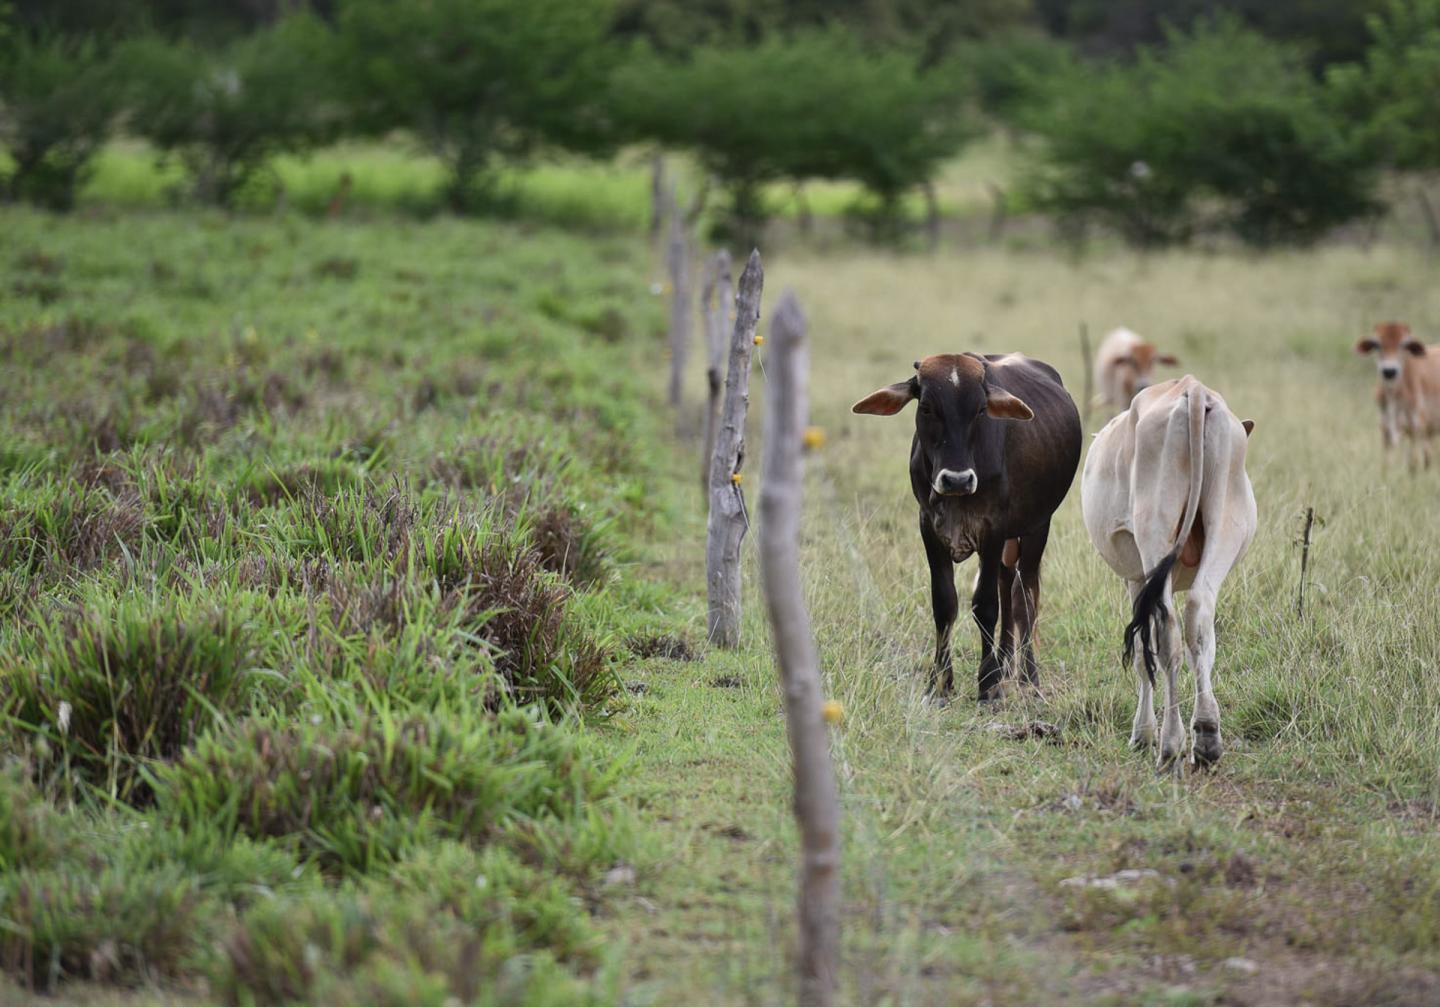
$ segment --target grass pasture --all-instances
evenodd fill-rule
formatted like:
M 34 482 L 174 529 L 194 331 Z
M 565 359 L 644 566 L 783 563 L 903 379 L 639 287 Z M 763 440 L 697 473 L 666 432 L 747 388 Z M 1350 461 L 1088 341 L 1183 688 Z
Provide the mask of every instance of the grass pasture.
M 1371 364 L 1353 356 L 1353 339 L 1374 318 L 1404 315 L 1427 329 L 1440 314 L 1428 260 L 1412 251 L 1335 249 L 1266 256 L 1103 253 L 1072 265 L 1050 254 L 981 252 L 929 259 L 858 252 L 787 256 L 769 265 L 767 299 L 792 286 L 811 317 L 811 415 L 828 437 L 810 464 L 802 554 L 828 688 L 848 712 L 834 738 L 845 815 L 846 1003 L 1427 1004 L 1440 995 L 1440 878 L 1436 829 L 1440 782 L 1440 530 L 1434 519 L 1440 474 L 1411 475 L 1380 456 Z M 1092 551 L 1079 517 L 1078 481 L 1055 523 L 1046 558 L 1041 623 L 1042 694 L 983 710 L 973 704 L 976 634 L 961 616 L 958 701 L 940 711 L 924 703 L 921 686 L 932 643 L 926 570 L 905 473 L 913 414 L 887 419 L 850 415 L 850 402 L 909 373 L 911 360 L 929 352 L 1021 350 L 1056 364 L 1078 397 L 1083 386 L 1077 321 L 1098 337 L 1121 322 L 1150 336 L 1257 423 L 1248 465 L 1261 509 L 1257 541 L 1220 596 L 1216 684 L 1228 752 L 1217 772 L 1176 781 L 1156 776 L 1152 756 L 1126 750 L 1135 686 L 1119 657 L 1125 590 Z M 644 903 L 615 921 L 661 1004 L 700 988 L 715 1002 L 783 1003 L 795 838 L 788 818 L 786 753 L 760 604 L 752 588 L 745 650 L 654 675 L 633 716 L 644 767 L 635 784 L 675 852 Z M 1306 620 L 1295 618 L 1300 518 L 1306 505 L 1317 510 Z M 683 582 L 700 585 L 698 529 L 672 554 Z M 1061 884 L 1129 869 L 1158 873 L 1114 890 Z M 999 731 L 1040 719 L 1060 725 L 1060 739 L 1012 741 Z M 1180 676 L 1186 718 L 1194 683 Z M 958 574 L 964 599 L 974 561 Z
M 727 653 L 704 647 L 703 515 L 690 442 L 662 407 L 664 302 L 649 292 L 660 271 L 635 232 L 525 223 L 497 224 L 391 215 L 391 194 L 338 223 L 283 211 L 263 218 L 173 211 L 137 172 L 135 201 L 98 196 L 74 219 L 0 210 L 0 685 L 8 760 L 0 788 L 0 1002 L 122 1005 L 787 1002 L 795 848 L 783 727 L 749 537 L 744 646 Z M 802 561 L 828 688 L 847 713 L 832 735 L 845 812 L 845 1002 L 860 1004 L 1433 1004 L 1440 996 L 1440 472 L 1412 474 L 1380 457 L 1371 364 L 1349 348 L 1372 320 L 1401 316 L 1426 335 L 1440 317 L 1431 260 L 1399 244 L 1274 254 L 1066 252 L 1027 245 L 910 256 L 837 245 L 768 256 L 766 310 L 793 287 L 810 318 L 812 419 L 827 435 L 809 463 Z M 1077 323 L 1096 341 L 1122 322 L 1149 336 L 1257 424 L 1248 463 L 1261 510 L 1258 540 L 1221 595 L 1215 684 L 1228 751 L 1217 772 L 1171 780 L 1126 747 L 1135 686 L 1119 659 L 1125 593 L 1085 540 L 1076 487 L 1057 517 L 1044 571 L 1040 693 L 981 710 L 972 703 L 975 632 L 956 628 L 958 701 L 938 710 L 922 697 L 931 633 L 925 569 L 904 469 L 913 417 L 853 417 L 848 406 L 931 351 L 1018 349 L 1057 364 L 1077 398 L 1083 385 Z M 1294 616 L 1300 515 L 1317 510 L 1306 619 Z M 643 167 L 615 168 L 624 228 L 643 222 Z M 764 384 L 762 347 L 752 397 L 746 488 L 754 505 Z M 994 151 L 946 181 L 981 208 Z M 1156 872 L 1112 888 L 1062 882 L 1131 869 Z M 1034 719 L 1059 725 L 1059 739 L 1007 737 Z M 556 169 L 556 217 L 581 184 Z M 312 196 L 323 200 L 335 163 L 319 159 Z M 93 183 L 120 186 L 126 150 Z

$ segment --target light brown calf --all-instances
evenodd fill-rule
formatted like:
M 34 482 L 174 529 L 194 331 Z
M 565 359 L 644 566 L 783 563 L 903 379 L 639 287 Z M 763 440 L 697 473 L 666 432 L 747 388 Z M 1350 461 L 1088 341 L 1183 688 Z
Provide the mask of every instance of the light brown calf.
M 1409 463 L 1412 467 L 1429 466 L 1432 457 L 1429 439 L 1440 432 L 1440 347 L 1427 347 L 1412 336 L 1408 325 L 1398 322 L 1383 322 L 1375 325 L 1375 336 L 1361 339 L 1354 348 L 1359 355 L 1376 354 L 1379 381 L 1376 391 L 1376 399 L 1380 409 L 1382 441 L 1387 450 L 1396 446 L 1402 433 L 1410 439 Z
M 1138 635 L 1142 646 L 1133 659 L 1140 695 L 1130 741 L 1136 748 L 1154 743 L 1156 731 L 1153 694 L 1157 664 L 1164 672 L 1163 718 L 1159 739 L 1159 767 L 1177 767 L 1187 739 L 1180 715 L 1176 677 L 1185 654 L 1196 677 L 1191 764 L 1212 765 L 1221 757 L 1220 712 L 1210 684 L 1216 654 L 1215 615 L 1219 587 L 1250 545 L 1256 529 L 1256 505 L 1245 463 L 1251 421 L 1240 421 L 1217 394 L 1189 375 L 1153 386 L 1137 395 L 1132 406 L 1109 422 L 1092 442 L 1082 476 L 1082 512 L 1090 539 L 1106 563 L 1127 582 L 1134 616 L 1124 635 L 1127 653 Z M 1182 626 L 1174 616 L 1173 594 L 1188 590 Z
M 1109 333 L 1099 347 L 1094 364 L 1094 375 L 1097 394 L 1095 403 L 1116 411 L 1128 408 L 1134 396 L 1154 382 L 1154 373 L 1156 365 L 1179 366 L 1176 356 L 1161 352 L 1153 345 L 1131 330 L 1121 327 Z

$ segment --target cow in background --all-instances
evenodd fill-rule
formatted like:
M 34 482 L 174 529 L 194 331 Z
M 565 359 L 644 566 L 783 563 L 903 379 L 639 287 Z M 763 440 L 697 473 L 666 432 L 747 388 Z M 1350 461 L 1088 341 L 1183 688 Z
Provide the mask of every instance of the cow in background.
M 1376 391 L 1376 399 L 1380 410 L 1382 442 L 1386 450 L 1396 446 L 1402 433 L 1410 440 L 1410 467 L 1429 466 L 1431 458 L 1429 439 L 1440 432 L 1440 347 L 1427 347 L 1412 336 L 1408 325 L 1394 321 L 1378 323 L 1374 328 L 1375 335 L 1358 341 L 1354 349 L 1361 355 L 1375 354 L 1379 381 Z
M 1039 605 L 1040 566 L 1053 516 L 1072 484 L 1081 454 L 1082 430 L 1078 411 L 1054 367 L 1018 354 L 988 355 L 940 354 L 915 362 L 915 376 L 872 393 L 851 407 L 854 413 L 889 416 L 918 400 L 909 469 L 912 492 L 919 505 L 920 531 L 929 566 L 936 633 L 935 663 L 931 675 L 931 692 L 945 697 L 954 689 L 951 637 L 958 610 L 954 565 L 978 553 L 979 568 L 971 601 L 972 614 L 980 631 L 979 700 L 999 698 L 1008 664 L 1032 684 L 1038 679 L 1032 639 Z
M 1127 661 L 1133 660 L 1140 696 L 1130 739 L 1133 747 L 1147 746 L 1155 741 L 1153 694 L 1157 662 L 1166 674 L 1158 761 L 1161 769 L 1176 765 L 1187 740 L 1180 716 L 1176 677 L 1182 662 L 1182 644 L 1197 679 L 1190 763 L 1204 767 L 1218 762 L 1222 753 L 1218 706 L 1210 684 L 1216 648 L 1214 619 L 1218 593 L 1225 578 L 1247 550 L 1257 528 L 1256 504 L 1244 462 L 1253 422 L 1238 420 L 1218 394 L 1189 375 L 1148 388 L 1095 436 L 1082 474 L 1082 512 L 1090 539 L 1106 563 L 1126 581 L 1132 602 L 1132 619 L 1124 634 Z M 1182 628 L 1173 615 L 1173 594 L 1188 589 Z M 1140 654 L 1133 652 L 1137 635 L 1141 643 Z
M 1161 352 L 1153 345 L 1131 330 L 1121 327 L 1109 333 L 1099 347 L 1094 364 L 1094 379 L 1097 392 L 1095 403 L 1116 412 L 1128 408 L 1135 395 L 1154 383 L 1154 373 L 1157 365 L 1178 366 L 1180 361 L 1173 355 Z

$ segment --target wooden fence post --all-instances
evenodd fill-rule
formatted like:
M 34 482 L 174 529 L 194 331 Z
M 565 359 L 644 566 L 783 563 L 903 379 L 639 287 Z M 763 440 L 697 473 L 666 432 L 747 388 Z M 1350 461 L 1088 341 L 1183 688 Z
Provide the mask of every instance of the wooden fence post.
M 804 1007 L 826 1007 L 834 1002 L 837 986 L 840 916 L 840 851 L 838 795 L 830 755 L 818 658 L 800 583 L 798 544 L 803 492 L 802 443 L 806 430 L 808 353 L 804 341 L 806 321 L 792 293 L 785 292 L 771 319 L 766 387 L 759 536 L 762 581 L 777 654 L 793 766 L 794 810 L 802 841 L 798 911 L 799 935 L 799 1003 Z
M 678 409 L 683 400 L 683 380 L 689 349 L 691 330 L 691 307 L 689 267 L 688 226 L 679 211 L 672 186 L 670 200 L 670 232 L 667 257 L 672 289 L 670 324 L 671 371 L 670 375 L 669 398 L 670 404 Z
M 653 249 L 658 243 L 667 210 L 666 201 L 667 191 L 665 183 L 665 157 L 658 150 L 651 155 L 651 214 L 648 226 Z
M 763 286 L 763 269 L 758 251 L 752 251 L 739 282 L 737 312 L 732 335 L 725 393 L 710 466 L 706 556 L 708 599 L 707 625 L 708 639 L 720 647 L 738 647 L 741 612 L 740 548 L 749 523 L 741 483 L 750 368 Z
M 705 416 L 704 441 L 701 459 L 702 490 L 708 492 L 710 471 L 723 387 L 722 370 L 725 360 L 725 338 L 734 297 L 731 260 L 728 251 L 721 250 L 714 258 L 707 273 L 701 304 L 704 321 L 708 356 L 707 371 L 708 402 Z
M 1088 430 L 1089 419 L 1093 401 L 1093 379 L 1094 363 L 1091 355 L 1087 323 L 1082 320 L 1079 324 L 1079 338 L 1082 356 L 1082 367 L 1084 395 L 1081 406 L 1082 412 L 1082 430 Z

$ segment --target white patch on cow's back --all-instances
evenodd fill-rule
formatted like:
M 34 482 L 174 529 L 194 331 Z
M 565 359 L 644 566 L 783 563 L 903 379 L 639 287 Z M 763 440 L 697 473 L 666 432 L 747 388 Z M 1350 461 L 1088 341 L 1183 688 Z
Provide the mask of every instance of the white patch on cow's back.
M 952 371 L 950 377 L 953 386 L 960 387 L 960 379 L 958 373 L 958 368 L 952 367 Z

